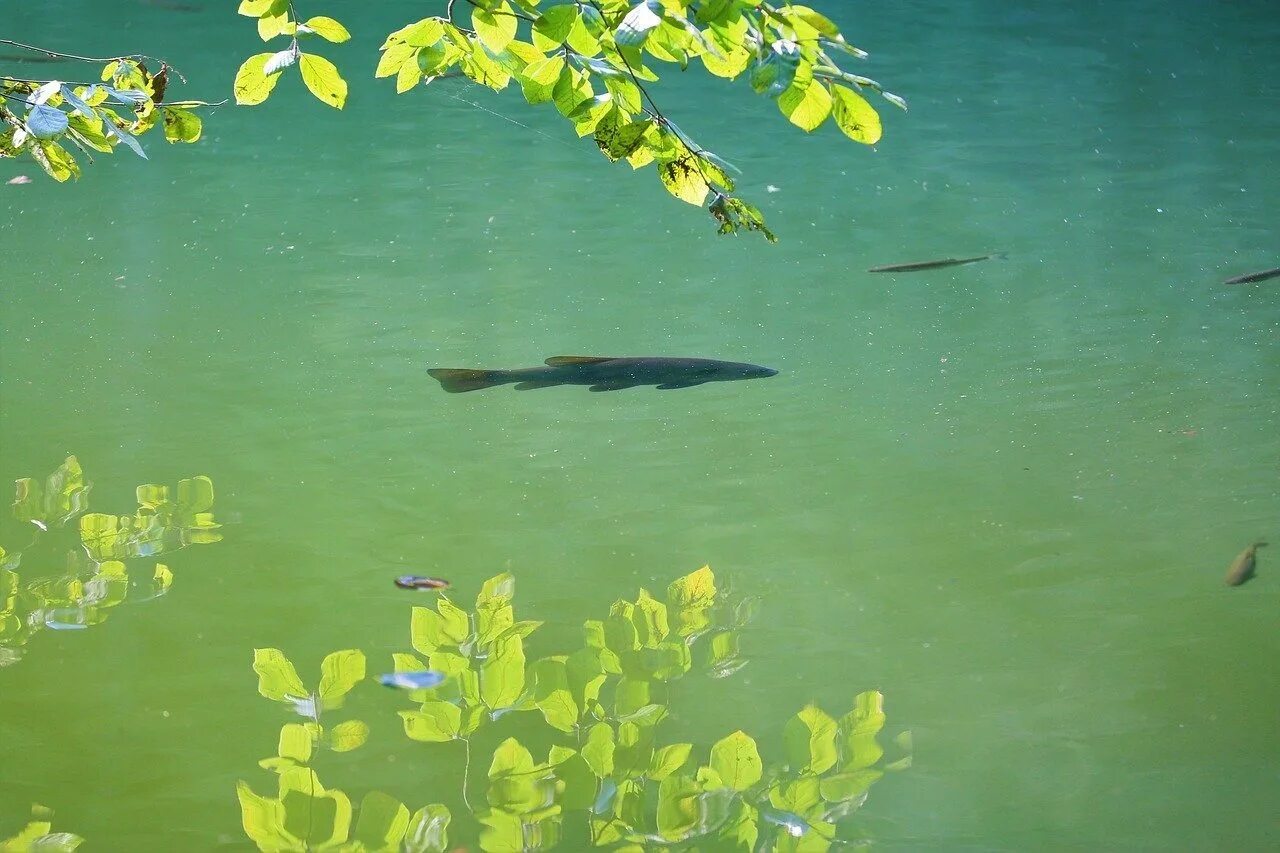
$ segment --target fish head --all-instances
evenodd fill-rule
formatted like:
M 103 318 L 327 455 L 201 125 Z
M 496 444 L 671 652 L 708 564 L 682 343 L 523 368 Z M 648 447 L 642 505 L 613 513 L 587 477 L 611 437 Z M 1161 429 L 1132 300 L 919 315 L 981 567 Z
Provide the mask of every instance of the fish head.
M 716 378 L 722 381 L 731 381 L 771 377 L 777 375 L 778 370 L 767 367 L 746 363 L 729 363 L 721 370 Z

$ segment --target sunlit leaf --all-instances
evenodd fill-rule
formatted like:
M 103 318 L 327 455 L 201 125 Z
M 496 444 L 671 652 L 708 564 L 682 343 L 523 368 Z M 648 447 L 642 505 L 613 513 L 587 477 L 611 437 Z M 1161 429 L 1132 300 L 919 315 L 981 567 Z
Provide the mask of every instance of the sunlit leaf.
M 576 727 L 580 711 L 569 688 L 569 682 L 565 663 L 563 659 L 546 658 L 536 662 L 533 667 L 535 680 L 534 699 L 548 724 L 564 732 L 572 732 Z
M 836 721 L 815 705 L 810 704 L 789 720 L 784 727 L 784 742 L 789 764 L 795 772 L 820 774 L 831 768 L 837 761 L 836 739 L 837 729 Z
M 305 764 L 309 762 L 313 751 L 313 739 L 308 729 L 301 724 L 292 723 L 282 726 L 280 734 L 277 753 L 279 757 L 288 759 L 299 764 Z
M 509 3 L 501 2 L 492 11 L 477 7 L 472 9 L 473 28 L 480 41 L 492 52 L 496 54 L 504 50 L 516 35 L 518 21 Z
M 318 55 L 303 53 L 300 58 L 299 63 L 303 80 L 309 90 L 320 100 L 338 109 L 342 109 L 345 103 L 348 89 L 347 84 L 331 61 Z
M 866 691 L 855 697 L 853 710 L 841 718 L 839 725 L 842 770 L 852 770 L 873 766 L 884 754 L 877 741 L 877 735 L 884 725 L 883 696 L 879 691 Z
M 298 676 L 295 668 L 281 650 L 274 648 L 254 649 L 254 658 L 253 669 L 259 676 L 258 691 L 264 697 L 277 701 L 284 701 L 287 696 L 302 697 L 308 693 Z
M 361 801 L 352 840 L 366 851 L 398 851 L 410 823 L 409 809 L 393 797 L 379 791 L 370 791 Z
M 623 19 L 615 34 L 615 41 L 621 47 L 639 47 L 643 45 L 651 32 L 663 22 L 658 13 L 662 8 L 658 0 L 641 0 Z
M 778 105 L 781 112 L 794 124 L 807 132 L 811 132 L 821 125 L 832 112 L 832 97 L 823 84 L 809 77 L 809 82 L 803 85 L 798 77 L 796 82 L 778 97 Z
M 324 658 L 321 665 L 321 678 L 318 694 L 327 707 L 337 707 L 347 692 L 364 679 L 366 671 L 366 662 L 364 654 L 358 650 L 351 649 L 331 653 Z
M 347 752 L 357 749 L 367 741 L 370 729 L 367 724 L 359 720 L 348 720 L 334 726 L 328 733 L 328 745 L 336 752 Z
M 874 144 L 881 138 L 882 132 L 881 120 L 876 112 L 864 98 L 852 89 L 835 84 L 832 89 L 834 96 L 833 115 L 836 125 L 849 138 L 860 143 L 870 145 Z
M 615 744 L 613 728 L 605 723 L 599 723 L 589 730 L 586 742 L 581 750 L 581 755 L 596 776 L 602 778 L 609 777 L 613 773 Z
M 524 690 L 525 678 L 525 657 L 522 638 L 517 634 L 496 641 L 488 657 L 482 664 L 480 670 L 480 699 L 490 710 L 510 707 L 518 700 Z
M 412 739 L 427 742 L 442 742 L 455 739 L 459 734 L 461 723 L 461 708 L 451 703 L 440 701 L 430 701 L 423 704 L 419 711 L 399 711 L 404 721 L 406 735 Z
M 883 771 L 865 768 L 860 770 L 835 774 L 823 778 L 820 783 L 821 796 L 830 803 L 855 799 L 868 791 L 872 784 L 883 776 Z
M 690 154 L 671 161 L 660 164 L 658 168 L 660 180 L 666 189 L 674 196 L 689 204 L 701 206 L 706 199 L 709 188 L 706 180 L 699 169 L 697 158 Z
M 279 79 L 280 71 L 269 75 L 264 71 L 266 64 L 273 55 L 268 51 L 250 57 L 241 65 L 236 75 L 233 85 L 234 96 L 237 104 L 246 105 L 255 105 L 263 102 L 269 97 Z
M 348 30 L 340 23 L 332 18 L 324 16 L 316 16 L 305 21 L 302 26 L 306 27 L 311 32 L 332 43 L 340 43 L 349 40 L 351 36 Z
M 657 814 L 657 826 L 659 834 L 670 842 L 678 842 L 716 830 L 727 821 L 735 793 L 727 787 L 709 791 L 694 778 L 684 774 L 673 774 L 660 781 Z
M 692 743 L 678 743 L 662 747 L 654 752 L 648 773 L 649 778 L 660 781 L 683 767 L 687 762 L 692 749 Z
M 711 749 L 710 765 L 719 775 L 724 784 L 738 791 L 743 791 L 751 787 L 761 779 L 763 770 L 761 761 L 755 741 L 750 736 L 739 730 L 717 742 Z

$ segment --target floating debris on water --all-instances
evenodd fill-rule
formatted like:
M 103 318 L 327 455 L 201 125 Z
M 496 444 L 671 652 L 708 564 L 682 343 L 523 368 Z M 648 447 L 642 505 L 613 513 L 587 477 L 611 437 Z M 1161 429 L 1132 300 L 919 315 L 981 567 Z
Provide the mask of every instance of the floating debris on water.
M 28 176 L 24 175 L 18 175 L 5 182 L 9 185 L 22 185 L 31 183 L 32 179 Z
M 871 267 L 867 271 L 872 273 L 891 272 L 908 272 L 929 270 L 960 265 L 965 265 L 993 259 L 1004 259 L 1007 253 L 997 252 L 984 255 L 962 258 L 949 258 L 927 261 L 884 265 Z
M 378 682 L 384 686 L 407 690 L 414 690 L 431 688 L 440 685 L 445 679 L 445 675 L 439 672 L 438 671 L 401 672 L 381 675 Z
M 1260 541 L 1245 548 L 1233 561 L 1226 574 L 1224 581 L 1228 586 L 1239 586 L 1251 579 L 1255 576 L 1256 566 L 1256 553 L 1258 548 L 1266 546 L 1268 542 Z
M 395 585 L 403 589 L 432 590 L 445 589 L 450 586 L 450 582 L 444 579 L 423 576 L 407 575 L 396 578 Z

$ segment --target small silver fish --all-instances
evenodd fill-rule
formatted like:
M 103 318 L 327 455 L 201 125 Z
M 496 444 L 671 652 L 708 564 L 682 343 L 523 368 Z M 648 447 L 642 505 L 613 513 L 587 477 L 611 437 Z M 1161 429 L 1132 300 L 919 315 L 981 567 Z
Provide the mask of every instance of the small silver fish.
M 929 270 L 953 266 L 964 265 L 994 259 L 1004 259 L 1007 255 L 1001 251 L 984 255 L 964 258 L 950 258 L 919 262 L 914 262 L 876 266 L 868 269 L 870 273 L 893 272 L 909 272 Z
M 1258 547 L 1265 547 L 1268 543 L 1260 541 L 1249 546 L 1240 553 L 1231 564 L 1223 582 L 1230 586 L 1239 586 L 1251 579 L 1255 576 L 1256 564 L 1256 554 Z
M 445 675 L 439 672 L 429 671 L 403 672 L 385 674 L 379 677 L 379 683 L 388 687 L 409 690 L 425 689 L 437 686 L 445 680 Z
M 1239 275 L 1226 279 L 1223 283 L 1227 285 L 1254 283 L 1263 281 L 1280 276 L 1280 267 Z

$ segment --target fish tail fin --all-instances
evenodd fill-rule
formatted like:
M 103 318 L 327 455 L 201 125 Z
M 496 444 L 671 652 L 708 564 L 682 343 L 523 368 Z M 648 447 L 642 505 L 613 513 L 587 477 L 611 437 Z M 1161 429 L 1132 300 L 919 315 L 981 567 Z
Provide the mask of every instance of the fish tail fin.
M 1255 548 L 1264 547 L 1268 546 L 1270 544 L 1266 541 L 1257 541 L 1254 546 Z
M 451 393 L 459 393 L 495 387 L 510 381 L 504 371 L 493 370 L 434 368 L 427 371 L 429 375 L 439 381 L 444 391 Z
M 1008 260 L 1008 251 L 997 251 L 989 254 L 989 259 L 998 260 Z

